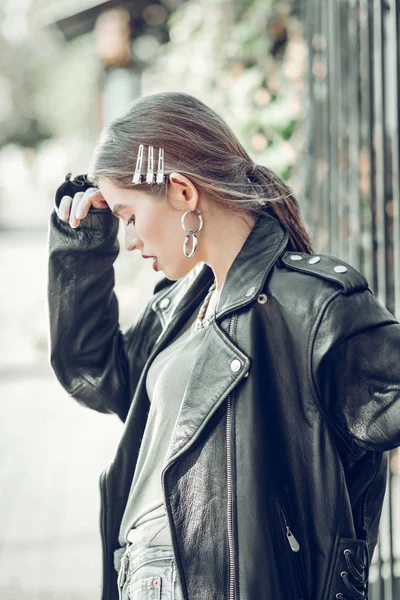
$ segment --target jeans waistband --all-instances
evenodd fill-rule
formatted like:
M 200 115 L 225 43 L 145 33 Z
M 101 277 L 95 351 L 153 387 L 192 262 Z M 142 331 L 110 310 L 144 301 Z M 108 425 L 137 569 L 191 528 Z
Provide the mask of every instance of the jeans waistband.
M 119 572 L 122 564 L 126 565 L 129 560 L 130 570 L 133 568 L 137 568 L 142 564 L 151 560 L 159 558 L 173 558 L 173 552 L 171 548 L 159 546 L 152 546 L 146 547 L 136 544 L 128 542 L 126 546 L 117 549 L 114 553 L 114 566 L 117 572 Z
M 139 568 L 143 564 L 156 559 L 163 558 L 174 558 L 172 549 L 166 547 L 156 546 L 152 546 L 146 547 L 135 544 L 129 543 L 125 551 L 128 557 L 130 566 L 130 571 Z

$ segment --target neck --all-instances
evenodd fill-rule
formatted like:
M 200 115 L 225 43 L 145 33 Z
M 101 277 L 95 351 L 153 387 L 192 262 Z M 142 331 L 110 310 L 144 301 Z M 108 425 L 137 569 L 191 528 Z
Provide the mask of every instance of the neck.
M 256 218 L 248 215 L 239 216 L 231 213 L 226 210 L 220 211 L 203 209 L 204 223 L 203 229 L 199 237 L 199 250 L 201 247 L 201 253 L 195 258 L 204 262 L 213 270 L 216 282 L 216 288 L 214 293 L 219 294 L 225 281 L 228 272 L 245 241 L 256 222 Z

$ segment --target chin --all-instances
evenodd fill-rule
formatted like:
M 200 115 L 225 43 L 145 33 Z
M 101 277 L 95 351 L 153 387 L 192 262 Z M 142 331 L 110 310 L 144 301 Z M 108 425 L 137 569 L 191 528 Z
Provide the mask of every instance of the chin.
M 162 269 L 165 277 L 172 281 L 176 281 L 180 279 L 189 273 L 194 267 L 196 263 L 190 263 L 187 265 L 179 265 L 175 268 L 169 269 Z

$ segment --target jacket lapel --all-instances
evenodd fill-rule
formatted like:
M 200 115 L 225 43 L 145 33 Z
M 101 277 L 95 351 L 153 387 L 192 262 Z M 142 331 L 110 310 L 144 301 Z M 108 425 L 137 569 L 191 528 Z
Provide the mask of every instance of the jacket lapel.
M 245 375 L 250 366 L 250 358 L 234 344 L 214 321 L 208 328 L 201 343 L 205 351 L 200 351 L 187 384 L 165 461 L 166 465 L 173 461 L 195 441 L 209 420 L 220 405 L 232 390 Z

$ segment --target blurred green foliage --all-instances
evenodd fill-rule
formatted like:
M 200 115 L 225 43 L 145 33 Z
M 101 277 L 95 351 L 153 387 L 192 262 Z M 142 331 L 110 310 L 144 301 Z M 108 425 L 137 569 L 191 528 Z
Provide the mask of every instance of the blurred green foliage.
M 297 1 L 259 0 L 216 0 L 212 3 L 200 0 L 192 0 L 183 4 L 169 19 L 170 42 L 163 47 L 157 60 L 147 68 L 144 74 L 144 93 L 168 90 L 186 91 L 195 95 L 218 111 L 229 124 L 256 162 L 268 165 L 285 179 L 290 178 L 301 151 L 304 138 L 303 125 L 306 113 L 306 90 L 304 84 L 307 52 L 300 22 L 296 15 Z
M 256 161 L 267 165 L 285 178 L 289 177 L 296 162 L 303 137 L 302 130 L 306 105 L 304 78 L 306 51 L 299 20 L 296 16 L 296 0 L 188 0 L 172 13 L 168 22 L 170 40 L 159 48 L 158 54 L 147 62 L 135 55 L 136 39 L 132 46 L 133 60 L 143 68 L 143 94 L 166 90 L 177 90 L 192 93 L 217 110 L 229 124 Z M 0 89 L 9 87 L 11 99 L 6 110 L 0 111 L 0 146 L 10 142 L 33 147 L 48 137 L 77 134 L 90 138 L 98 137 L 100 123 L 98 105 L 99 90 L 102 84 L 102 65 L 96 55 L 93 32 L 66 43 L 56 29 L 41 30 L 34 25 L 34 0 L 26 17 L 31 25 L 25 38 L 13 41 L 0 36 Z M 5 16 L 0 4 L 0 20 Z

